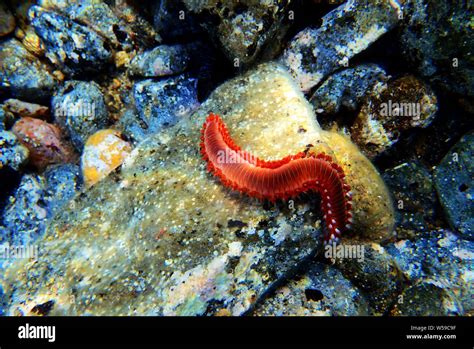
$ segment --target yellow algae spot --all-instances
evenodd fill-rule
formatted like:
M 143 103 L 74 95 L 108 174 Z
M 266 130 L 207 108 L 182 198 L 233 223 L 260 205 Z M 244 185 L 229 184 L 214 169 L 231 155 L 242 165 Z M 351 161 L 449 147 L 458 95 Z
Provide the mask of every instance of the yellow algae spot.
M 107 129 L 103 130 L 100 130 L 89 137 L 85 145 L 81 161 L 83 175 L 86 186 L 90 187 L 104 178 L 111 172 L 123 163 L 124 159 L 131 153 L 131 147 L 129 143 L 121 139 L 118 131 L 111 129 Z

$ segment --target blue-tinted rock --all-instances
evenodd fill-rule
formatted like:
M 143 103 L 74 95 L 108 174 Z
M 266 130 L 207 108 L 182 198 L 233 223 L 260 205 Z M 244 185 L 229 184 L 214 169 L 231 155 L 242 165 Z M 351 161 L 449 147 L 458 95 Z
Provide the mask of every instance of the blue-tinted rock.
M 102 37 L 92 30 L 85 26 L 77 24 L 68 18 L 42 8 L 38 6 L 32 6 L 29 11 L 29 16 L 35 31 L 45 44 L 46 51 L 46 55 L 52 63 L 59 67 L 63 71 L 71 75 L 77 75 L 88 72 L 88 73 L 95 72 L 102 69 L 107 62 L 110 61 L 112 55 Z
M 120 44 L 123 48 L 132 49 L 132 41 L 125 25 L 105 2 L 93 0 L 82 0 L 80 1 L 70 1 L 66 3 L 47 1 L 42 1 L 40 6 L 51 8 L 66 16 L 76 22 L 86 25 L 107 40 L 117 48 Z
M 6 241 L 12 245 L 28 245 L 35 242 L 38 238 L 44 234 L 47 215 L 46 205 L 44 201 L 44 180 L 42 177 L 28 174 L 25 174 L 22 179 L 19 186 L 12 197 L 10 197 L 9 202 L 5 209 L 3 217 L 3 223 L 6 229 L 6 235 L 0 240 Z
M 429 230 L 429 224 L 434 222 L 437 199 L 430 172 L 418 161 L 414 160 L 397 166 L 387 170 L 383 174 L 384 180 L 394 197 L 394 205 L 396 209 L 396 226 L 399 236 L 405 234 L 411 235 L 420 233 Z
M 130 51 L 136 47 L 145 46 L 147 47 L 161 40 L 147 21 L 139 15 L 136 9 L 126 1 L 79 0 L 39 0 L 38 5 L 46 9 L 54 11 L 90 28 L 104 38 L 115 48 Z
M 336 69 L 348 66 L 349 60 L 365 49 L 382 35 L 392 29 L 399 22 L 399 14 L 401 10 L 399 6 L 393 6 L 391 2 L 376 0 L 362 0 L 360 1 L 350 1 L 341 5 L 323 17 L 323 24 L 317 29 L 308 27 L 297 34 L 292 40 L 280 60 L 289 70 L 300 86 L 303 91 L 308 91 Z
M 407 2 L 406 11 L 408 20 L 400 38 L 400 46 L 403 51 L 403 55 L 426 78 L 450 91 L 470 96 L 474 96 L 474 58 L 472 54 L 472 47 L 474 47 L 474 35 L 472 35 L 472 8 L 469 10 L 469 2 L 457 1 L 444 1 L 419 0 Z
M 7 301 L 5 299 L 3 289 L 0 285 L 0 316 L 4 316 L 5 314 L 5 310 L 4 310 L 7 304 Z
M 28 159 L 29 153 L 28 149 L 22 145 L 16 136 L 12 132 L 6 131 L 0 131 L 0 170 L 5 167 L 10 167 L 13 169 L 18 171 L 22 165 L 26 163 Z
M 5 111 L 4 111 L 2 106 L 0 106 L 0 131 L 6 130 L 5 129 Z
M 130 63 L 129 71 L 132 75 L 142 77 L 155 77 L 178 74 L 183 72 L 188 67 L 191 57 L 190 47 L 185 45 L 161 45 L 151 50 L 144 52 L 135 56 Z
M 107 108 L 100 88 L 95 82 L 73 81 L 67 81 L 54 97 L 52 101 L 53 111 L 55 117 L 56 123 L 68 132 L 74 145 L 78 150 L 82 150 L 85 142 L 90 135 L 100 129 L 105 128 L 108 118 Z
M 368 304 L 363 295 L 344 277 L 340 271 L 332 266 L 326 265 L 319 262 L 314 262 L 309 267 L 307 271 L 293 279 L 279 288 L 260 303 L 252 313 L 255 316 L 312 316 L 316 315 L 347 316 L 367 315 L 369 313 Z
M 316 112 L 326 114 L 335 114 L 339 112 L 343 109 L 354 111 L 358 110 L 362 100 L 372 89 L 377 83 L 385 83 L 388 79 L 387 75 L 384 69 L 375 64 L 365 64 L 351 68 L 345 69 L 332 75 L 315 91 L 310 100 Z
M 79 166 L 72 164 L 67 164 L 63 165 L 60 165 L 48 167 L 44 174 L 46 185 L 45 201 L 47 204 L 47 213 L 48 219 L 52 217 L 72 199 L 80 189 L 82 184 L 81 173 Z
M 159 132 L 162 128 L 172 126 L 181 118 L 189 114 L 199 106 L 197 99 L 196 85 L 197 81 L 193 78 L 189 78 L 185 76 L 178 76 L 169 78 L 162 80 L 154 80 L 150 79 L 141 81 L 136 83 L 133 88 L 133 93 L 135 105 L 135 111 L 126 113 L 125 117 L 121 122 L 125 134 L 131 138 L 135 142 L 141 140 L 147 135 Z
M 472 270 L 474 243 L 461 239 L 449 231 L 441 230 L 420 235 L 416 241 L 404 240 L 387 246 L 386 250 L 395 260 L 406 278 L 411 284 L 415 285 L 427 282 L 437 286 L 432 291 L 448 295 L 453 301 L 445 304 L 441 307 L 437 307 L 435 303 L 430 303 L 431 315 L 461 314 L 472 312 L 474 308 L 471 299 L 471 285 L 474 280 Z M 413 303 L 413 311 L 415 311 L 416 298 L 403 296 L 397 303 L 396 311 L 403 315 L 413 314 L 408 307 Z M 421 292 L 426 295 L 425 286 L 408 290 L 401 295 Z M 421 310 L 417 315 L 425 315 Z M 432 289 L 431 285 L 428 290 Z
M 50 67 L 40 61 L 32 54 L 16 39 L 10 39 L 0 43 L 0 91 L 22 99 L 35 101 L 42 100 L 51 96 L 56 86 L 56 81 L 50 71 Z
M 434 172 L 435 186 L 447 219 L 451 227 L 457 231 L 462 236 L 470 239 L 474 239 L 474 164 L 472 159 L 474 158 L 474 133 L 472 132 L 462 137 L 458 143 L 448 152 Z

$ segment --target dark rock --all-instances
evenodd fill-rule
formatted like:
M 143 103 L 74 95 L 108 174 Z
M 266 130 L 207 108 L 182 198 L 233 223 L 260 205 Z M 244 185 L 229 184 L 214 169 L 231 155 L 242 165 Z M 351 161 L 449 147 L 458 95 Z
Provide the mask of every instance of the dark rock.
M 7 301 L 5 299 L 3 289 L 0 285 L 0 316 L 5 316 L 5 308 L 7 304 Z
M 363 0 L 346 2 L 324 16 L 322 26 L 316 29 L 310 28 L 304 29 L 293 38 L 280 60 L 287 67 L 300 86 L 303 91 L 308 91 L 336 69 L 348 66 L 350 59 L 365 49 L 382 35 L 392 29 L 399 21 L 400 8 L 386 1 L 374 0 Z
M 132 50 L 132 40 L 129 33 L 130 29 L 125 24 L 112 10 L 105 2 L 90 0 L 83 0 L 79 1 L 75 0 L 66 2 L 56 1 L 43 1 L 41 5 L 45 8 L 54 10 L 74 21 L 90 28 L 108 41 L 111 45 L 125 49 Z
M 332 75 L 315 91 L 310 100 L 316 112 L 324 114 L 335 114 L 344 109 L 350 111 L 354 111 L 358 110 L 363 99 L 373 89 L 376 84 L 385 83 L 388 79 L 387 75 L 384 69 L 375 64 L 365 64 L 337 72 Z
M 7 8 L 5 4 L 1 3 L 3 4 L 0 4 L 0 37 L 3 37 L 11 33 L 15 30 L 16 22 L 14 17 L 11 13 Z
M 14 133 L 7 131 L 0 131 L 0 170 L 5 167 L 9 167 L 17 171 L 26 163 L 28 159 L 29 153 L 28 149 L 22 145 Z
M 369 158 L 373 158 L 385 151 L 398 141 L 403 133 L 414 128 L 427 128 L 433 120 L 438 109 L 438 100 L 432 89 L 422 81 L 415 77 L 408 75 L 390 81 L 386 84 L 378 85 L 366 99 L 351 129 L 351 137 Z
M 0 91 L 8 93 L 16 97 L 27 100 L 40 101 L 51 96 L 56 86 L 56 82 L 48 66 L 38 60 L 34 55 L 27 51 L 23 45 L 15 39 L 10 39 L 0 44 Z
M 440 230 L 419 235 L 416 241 L 404 240 L 386 246 L 386 250 L 394 259 L 407 280 L 413 285 L 424 282 L 429 282 L 444 290 L 456 300 L 456 313 L 461 314 L 472 312 L 474 308 L 471 299 L 471 292 L 470 288 L 473 280 L 472 273 L 472 251 L 474 251 L 474 243 L 461 239 L 449 231 Z M 397 304 L 408 302 L 409 298 L 404 297 L 397 299 Z M 439 311 L 445 311 L 445 304 Z
M 136 109 L 125 114 L 121 122 L 125 134 L 135 142 L 143 139 L 145 135 L 153 134 L 159 131 L 164 127 L 168 127 L 173 125 L 181 118 L 187 115 L 196 109 L 199 105 L 197 98 L 196 86 L 197 80 L 183 76 L 169 78 L 162 80 L 145 80 L 135 83 L 133 89 L 133 93 Z
M 148 22 L 140 15 L 135 7 L 136 3 L 128 1 L 76 0 L 39 0 L 38 5 L 46 9 L 57 12 L 73 20 L 89 27 L 103 37 L 113 46 L 118 49 L 124 49 L 128 51 L 135 47 L 155 45 L 157 41 L 160 42 L 161 38 L 156 33 Z M 140 10 L 148 6 L 141 6 Z
M 282 25 L 287 17 L 290 1 L 284 0 L 274 0 L 262 2 L 247 0 L 240 1 L 226 0 L 220 2 L 220 6 L 216 6 L 215 1 L 207 0 L 203 1 L 189 0 L 183 0 L 187 9 L 198 16 L 199 22 L 217 42 L 234 66 L 247 66 L 254 62 L 262 53 L 266 44 L 287 29 L 287 25 Z
M 47 215 L 46 205 L 44 201 L 44 181 L 43 177 L 27 174 L 23 176 L 18 188 L 10 199 L 8 204 L 5 209 L 3 217 L 3 223 L 6 229 L 3 233 L 7 235 L 0 237 L 0 241 L 5 241 L 13 245 L 29 245 L 35 241 L 44 234 Z
M 355 258 L 351 257 L 341 258 L 335 258 L 336 267 L 339 268 L 344 276 L 363 292 L 367 299 L 371 308 L 371 315 L 377 315 L 384 314 L 388 311 L 400 292 L 403 286 L 403 279 L 402 274 L 394 260 L 385 250 L 382 246 L 372 242 L 372 244 L 367 244 L 353 245 L 363 249 L 364 253 L 362 258 Z M 350 242 L 344 242 L 349 246 Z
M 417 160 L 405 163 L 387 170 L 383 174 L 384 179 L 394 197 L 394 204 L 396 211 L 396 225 L 398 236 L 405 234 L 413 235 L 429 230 L 429 225 L 434 222 L 437 199 L 430 172 Z
M 132 75 L 142 77 L 155 77 L 178 74 L 183 72 L 188 66 L 191 59 L 189 47 L 184 45 L 161 45 L 151 50 L 143 52 L 134 57 L 130 63 L 129 71 Z
M 57 165 L 48 167 L 44 174 L 46 184 L 45 191 L 45 201 L 47 204 L 47 217 L 51 218 L 69 202 L 78 192 L 82 185 L 81 172 L 79 166 L 72 164 L 67 164 L 63 165 Z
M 151 48 L 162 42 L 162 38 L 160 36 L 154 29 L 148 20 L 144 18 L 143 14 L 148 7 L 148 3 L 144 6 L 135 6 L 136 3 L 128 1 L 116 1 L 112 6 L 109 1 L 109 5 L 112 9 L 123 22 L 130 28 L 129 32 L 134 43 L 135 47 L 140 47 Z
M 316 262 L 310 265 L 308 271 L 303 274 L 298 276 L 279 288 L 257 305 L 251 315 L 258 316 L 312 316 L 316 315 L 347 316 L 367 315 L 369 311 L 367 302 L 358 289 L 353 286 L 342 274 L 339 270 L 331 266 Z
M 101 70 L 106 63 L 110 61 L 112 55 L 103 38 L 87 27 L 76 23 L 68 18 L 42 8 L 38 6 L 31 6 L 29 13 L 31 23 L 39 37 L 43 40 L 46 50 L 46 55 L 52 63 L 68 74 L 75 76 L 85 73 L 92 73 Z
M 406 9 L 408 19 L 400 39 L 400 46 L 403 51 L 403 56 L 418 69 L 419 73 L 434 83 L 450 91 L 474 97 L 474 58 L 471 53 L 474 46 L 474 36 L 472 32 L 472 7 L 470 12 L 468 2 L 458 1 L 451 2 L 426 0 L 418 0 L 416 1 L 407 1 Z
M 202 29 L 191 12 L 187 10 L 183 3 L 181 1 L 169 0 L 162 0 L 154 4 L 154 26 L 162 38 L 167 41 L 174 41 L 182 39 L 188 39 L 201 33 L 202 33 Z
M 108 114 L 107 109 L 101 89 L 95 82 L 73 81 L 67 81 L 54 97 L 52 101 L 53 111 L 55 119 L 59 126 L 66 130 L 70 136 L 74 145 L 78 150 L 82 150 L 85 142 L 90 135 L 106 126 L 108 119 Z
M 438 316 L 461 315 L 460 311 L 460 307 L 455 297 L 446 290 L 432 283 L 424 282 L 406 288 L 399 297 L 400 301 L 396 303 L 390 313 L 393 316 Z
M 458 232 L 463 238 L 474 239 L 474 165 L 472 160 L 474 156 L 474 133 L 472 132 L 462 137 L 458 143 L 448 152 L 434 172 L 435 186 L 440 200 L 450 226 Z

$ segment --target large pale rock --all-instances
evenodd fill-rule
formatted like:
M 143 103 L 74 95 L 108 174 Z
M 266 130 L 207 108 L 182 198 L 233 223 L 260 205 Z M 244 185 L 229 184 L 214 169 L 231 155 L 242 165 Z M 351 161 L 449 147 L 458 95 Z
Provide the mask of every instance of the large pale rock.
M 29 314 L 36 305 L 54 301 L 50 314 L 131 314 L 196 315 L 227 314 L 238 315 L 246 313 L 263 294 L 284 278 L 288 278 L 302 262 L 320 250 L 322 238 L 317 204 L 310 196 L 295 200 L 294 209 L 284 204 L 268 205 L 229 191 L 206 171 L 206 165 L 199 155 L 200 128 L 209 111 L 221 114 L 237 144 L 263 158 L 276 158 L 302 150 L 310 143 L 329 150 L 333 147 L 335 156 L 347 171 L 349 180 L 354 187 L 355 217 L 359 232 L 369 238 L 390 234 L 393 215 L 389 199 L 382 181 L 370 162 L 343 136 L 321 131 L 310 107 L 284 67 L 268 64 L 224 84 L 215 91 L 193 116 L 147 139 L 132 152 L 119 173 L 109 177 L 72 201 L 69 209 L 58 214 L 49 225 L 46 236 L 39 244 L 39 260 L 13 263 L 4 274 L 3 281 L 5 292 L 10 298 L 9 314 Z

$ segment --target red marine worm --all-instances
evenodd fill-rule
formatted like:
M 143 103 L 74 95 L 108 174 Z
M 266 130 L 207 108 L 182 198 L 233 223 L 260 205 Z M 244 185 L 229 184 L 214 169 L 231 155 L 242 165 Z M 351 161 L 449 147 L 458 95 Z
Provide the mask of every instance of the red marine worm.
M 341 167 L 333 162 L 330 156 L 323 153 L 309 155 L 303 152 L 274 161 L 268 161 L 262 160 L 243 150 L 234 143 L 223 121 L 218 115 L 211 113 L 204 122 L 201 132 L 201 154 L 207 162 L 209 172 L 217 176 L 224 185 L 253 197 L 264 199 L 274 202 L 278 199 L 285 200 L 305 192 L 314 191 L 320 193 L 322 209 L 328 231 L 325 237 L 326 242 L 338 242 L 343 231 L 350 229 L 352 221 L 352 213 L 351 194 L 349 185 L 345 183 L 345 176 Z

